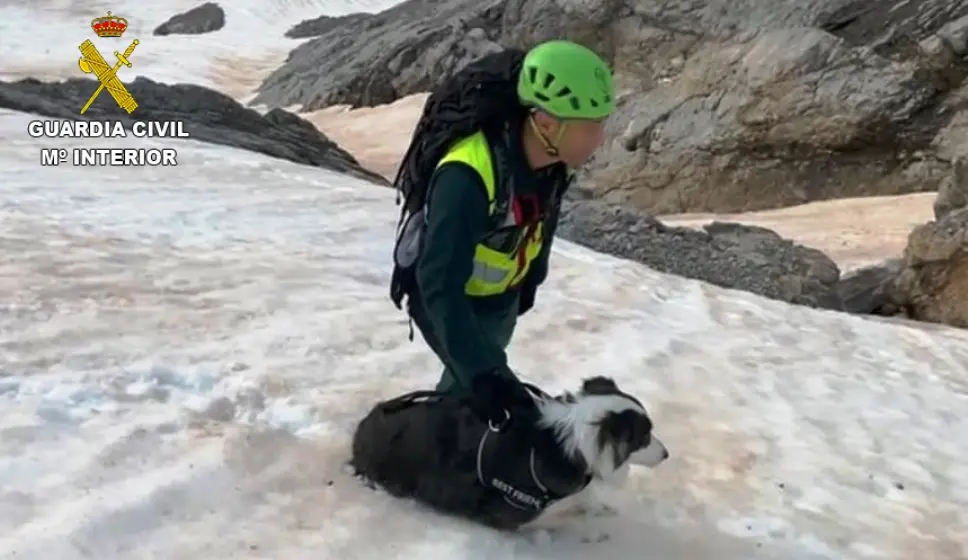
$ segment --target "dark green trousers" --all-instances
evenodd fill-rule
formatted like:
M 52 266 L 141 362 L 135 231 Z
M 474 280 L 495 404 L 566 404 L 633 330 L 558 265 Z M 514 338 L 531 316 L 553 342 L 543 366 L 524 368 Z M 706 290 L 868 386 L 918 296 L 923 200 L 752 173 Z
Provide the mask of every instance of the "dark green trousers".
M 519 305 L 517 296 L 512 298 L 503 298 L 499 305 L 494 305 L 495 302 L 475 302 L 474 308 L 477 321 L 481 328 L 502 348 L 507 348 L 513 336 L 518 316 Z M 428 345 L 440 359 L 444 367 L 435 390 L 457 394 L 466 394 L 470 392 L 470 387 L 463 387 L 453 373 L 439 340 L 435 335 L 431 324 L 424 311 L 415 305 L 411 312 L 414 323 L 420 331 Z

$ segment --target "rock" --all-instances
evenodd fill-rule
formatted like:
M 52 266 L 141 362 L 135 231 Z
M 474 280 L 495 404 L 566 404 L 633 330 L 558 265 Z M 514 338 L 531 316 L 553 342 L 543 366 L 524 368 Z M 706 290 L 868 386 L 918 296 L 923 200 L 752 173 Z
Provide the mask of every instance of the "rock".
M 207 2 L 189 10 L 174 16 L 156 28 L 152 34 L 156 36 L 165 36 L 175 34 L 201 34 L 219 30 L 225 26 L 225 15 L 223 10 L 217 3 Z
M 968 82 L 961 87 L 947 95 L 940 110 L 951 115 L 950 119 L 932 141 L 929 151 L 939 160 L 951 162 L 958 157 L 968 154 Z
M 962 0 L 945 1 L 929 0 L 918 2 L 907 2 L 903 0 L 848 0 L 833 2 L 823 2 L 826 12 L 819 20 L 817 26 L 844 39 L 853 45 L 874 47 L 882 54 L 904 52 L 913 53 L 917 43 L 958 19 L 968 14 L 968 4 Z
M 898 311 L 891 301 L 890 287 L 900 273 L 902 266 L 902 259 L 889 259 L 883 263 L 858 269 L 845 274 L 841 278 L 836 289 L 845 311 L 856 314 L 891 316 L 895 315 Z
M 623 8 L 621 0 L 566 0 L 554 1 L 494 0 L 483 2 L 472 0 L 409 0 L 378 14 L 352 14 L 336 18 L 318 18 L 300 23 L 286 34 L 292 37 L 316 36 L 292 51 L 286 63 L 265 79 L 252 103 L 276 107 L 300 106 L 307 111 L 332 105 L 371 106 L 389 103 L 407 95 L 429 91 L 443 78 L 463 67 L 467 62 L 505 46 L 524 46 L 562 35 L 602 46 L 610 41 L 608 25 Z
M 955 210 L 959 210 L 968 206 L 968 157 L 960 156 L 953 162 L 951 175 L 943 180 L 933 205 L 934 213 L 936 220 L 940 220 Z
M 218 422 L 230 422 L 235 419 L 236 411 L 236 404 L 225 396 L 214 399 L 206 407 L 204 413 L 208 418 Z
M 313 37 L 325 34 L 341 26 L 352 26 L 365 21 L 374 16 L 370 13 L 355 13 L 343 16 L 337 17 L 323 15 L 313 19 L 304 21 L 294 26 L 284 34 L 290 38 L 306 38 Z
M 943 26 L 937 33 L 937 36 L 947 41 L 954 53 L 963 56 L 968 55 L 968 16 L 964 16 Z
M 363 169 L 351 155 L 324 136 L 311 123 L 281 109 L 274 109 L 263 116 L 253 110 L 244 107 L 230 97 L 204 87 L 186 84 L 170 85 L 158 83 L 145 78 L 139 78 L 125 85 L 140 105 L 131 116 L 121 111 L 109 95 L 102 94 L 82 117 L 77 113 L 97 86 L 97 80 L 73 79 L 57 83 L 43 83 L 32 78 L 14 82 L 0 82 L 0 107 L 62 119 L 90 119 L 120 121 L 127 129 L 136 120 L 182 120 L 192 139 L 242 148 L 295 162 L 339 171 L 384 185 L 389 183 L 377 174 Z
M 842 306 L 837 293 L 839 270 L 834 262 L 820 251 L 796 244 L 765 228 L 718 222 L 706 226 L 704 231 L 668 226 L 648 215 L 623 206 L 588 200 L 565 200 L 557 233 L 560 237 L 599 251 L 645 264 L 657 270 L 703 281 L 723 287 L 742 290 L 779 300 L 813 307 L 840 310 Z
M 611 139 L 584 171 L 582 188 L 611 202 L 626 202 L 657 213 L 700 212 L 743 212 L 851 196 L 900 194 L 936 189 L 946 164 L 923 155 L 933 138 L 952 116 L 935 110 L 944 90 L 922 60 L 891 60 L 815 28 L 792 28 L 761 33 L 746 41 L 709 44 L 695 51 L 676 78 L 645 93 L 624 98 L 607 134 Z
M 950 212 L 938 220 L 918 227 L 911 232 L 904 254 L 902 270 L 890 288 L 891 302 L 913 319 L 944 324 L 968 329 L 968 207 Z
M 698 2 L 623 2 L 619 0 L 409 0 L 381 13 L 317 19 L 297 25 L 288 35 L 316 37 L 294 49 L 286 63 L 263 82 L 254 103 L 316 109 L 339 103 L 355 106 L 386 104 L 406 95 L 427 91 L 473 58 L 500 47 L 528 47 L 546 38 L 567 37 L 596 49 L 612 61 L 622 93 L 620 112 L 609 121 L 607 145 L 582 174 L 582 188 L 589 196 L 630 203 L 653 213 L 747 211 L 847 196 L 885 195 L 935 190 L 946 172 L 951 153 L 963 145 L 962 127 L 950 127 L 965 105 L 948 103 L 949 92 L 959 87 L 968 73 L 963 51 L 968 0 L 843 0 L 748 2 L 705 0 Z

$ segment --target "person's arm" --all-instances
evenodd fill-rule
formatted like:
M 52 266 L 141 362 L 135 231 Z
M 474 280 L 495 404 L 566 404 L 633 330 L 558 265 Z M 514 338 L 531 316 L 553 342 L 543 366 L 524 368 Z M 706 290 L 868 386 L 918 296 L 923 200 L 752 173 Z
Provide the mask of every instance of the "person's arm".
M 488 202 L 484 185 L 476 171 L 462 163 L 453 162 L 443 165 L 437 170 L 430 186 L 427 227 L 420 259 L 417 266 L 416 275 L 420 293 L 434 331 L 457 379 L 467 390 L 472 389 L 472 381 L 479 375 L 507 369 L 507 358 L 503 348 L 480 327 L 465 291 L 465 285 L 473 272 L 473 260 L 476 246 L 486 233 L 489 226 Z

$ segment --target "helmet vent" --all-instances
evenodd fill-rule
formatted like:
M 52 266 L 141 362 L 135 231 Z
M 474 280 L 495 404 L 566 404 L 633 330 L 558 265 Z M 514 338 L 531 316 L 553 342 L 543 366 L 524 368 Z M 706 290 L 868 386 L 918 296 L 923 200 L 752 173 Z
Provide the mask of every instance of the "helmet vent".
M 574 96 L 573 96 L 569 99 L 572 109 L 576 111 L 580 111 L 581 109 L 580 103 L 578 97 Z
M 531 84 L 535 84 L 537 81 L 537 73 L 538 69 L 534 66 L 529 66 L 527 70 L 528 70 L 528 79 Z
M 533 96 L 537 99 L 543 102 L 550 102 L 551 100 L 549 97 L 544 94 L 540 92 L 535 91 L 534 93 L 533 91 Z
M 546 90 L 550 88 L 551 85 L 555 80 L 556 79 L 554 75 L 546 72 L 544 82 L 542 86 L 542 88 Z
M 589 99 L 590 105 L 595 108 L 597 108 L 600 106 L 598 102 L 594 99 Z

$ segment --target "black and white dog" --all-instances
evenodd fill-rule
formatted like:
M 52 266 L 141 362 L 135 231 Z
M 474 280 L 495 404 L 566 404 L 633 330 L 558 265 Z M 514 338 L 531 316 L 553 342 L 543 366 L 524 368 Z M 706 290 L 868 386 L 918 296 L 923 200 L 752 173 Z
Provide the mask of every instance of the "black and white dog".
M 536 519 L 552 503 L 581 493 L 597 482 L 614 483 L 626 473 L 630 462 L 655 467 L 669 456 L 665 447 L 652 433 L 652 422 L 640 401 L 620 390 L 610 378 L 598 377 L 585 380 L 579 392 L 552 397 L 532 388 L 540 416 L 535 427 L 512 421 L 505 431 L 478 420 L 464 401 L 431 392 L 414 393 L 379 403 L 359 424 L 354 435 L 351 465 L 358 475 L 398 497 L 413 498 L 440 511 L 470 519 L 494 528 L 512 530 Z

